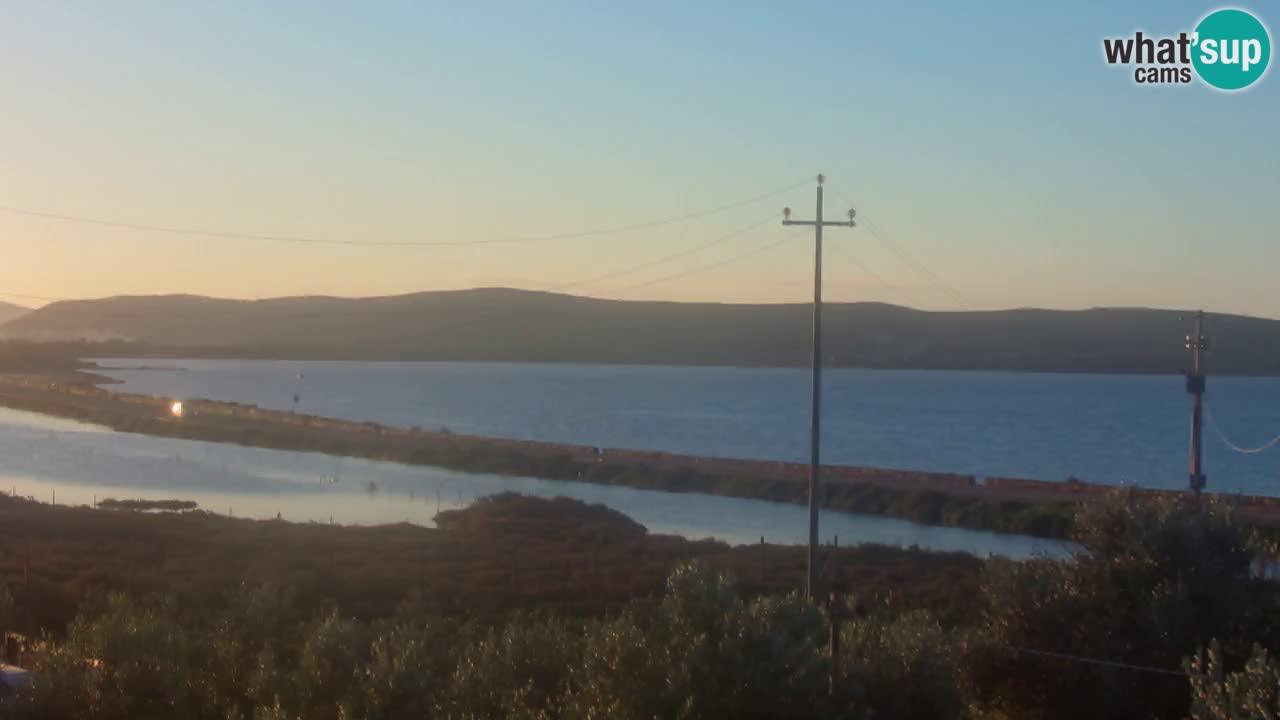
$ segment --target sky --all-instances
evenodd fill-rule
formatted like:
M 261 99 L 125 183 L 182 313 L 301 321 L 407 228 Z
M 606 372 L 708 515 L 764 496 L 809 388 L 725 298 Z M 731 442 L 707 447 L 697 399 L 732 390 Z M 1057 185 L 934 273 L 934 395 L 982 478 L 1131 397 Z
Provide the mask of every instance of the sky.
M 0 0 L 0 207 L 116 222 L 349 242 L 310 244 L 149 232 L 0 212 L 0 299 L 36 306 L 50 299 L 178 292 L 244 298 L 308 294 L 360 296 L 483 286 L 555 289 L 605 298 L 798 303 L 812 298 L 813 232 L 775 222 L 784 204 L 803 220 L 814 216 L 814 175 L 825 172 L 827 217 L 840 218 L 851 203 L 865 223 L 826 230 L 825 297 L 832 301 L 875 300 L 933 309 L 1126 306 L 1192 308 L 1280 317 L 1276 201 L 1280 196 L 1280 78 L 1274 70 L 1246 93 L 1218 93 L 1202 85 L 1141 87 L 1127 69 L 1103 63 L 1101 38 L 1187 30 L 1218 5 L 1196 2 L 689 2 L 332 2 Z M 505 240 L 628 226 L 692 214 L 695 219 L 609 234 L 466 246 L 386 246 L 361 243 Z M 1280 5 L 1241 6 L 1280 28 Z M 768 194 L 722 212 L 702 212 Z

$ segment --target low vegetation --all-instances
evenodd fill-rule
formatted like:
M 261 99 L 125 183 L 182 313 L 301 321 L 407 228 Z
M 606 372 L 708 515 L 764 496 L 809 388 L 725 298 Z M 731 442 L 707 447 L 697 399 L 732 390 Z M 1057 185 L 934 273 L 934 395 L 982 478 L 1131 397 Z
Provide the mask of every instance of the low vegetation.
M 459 606 L 444 607 L 420 590 L 358 613 L 331 590 L 250 575 L 200 600 L 167 585 L 96 595 L 33 658 L 37 682 L 18 698 L 18 718 L 98 718 L 309 719 L 431 717 L 476 718 L 836 718 L 996 720 L 1006 718 L 1194 718 L 1198 720 L 1274 717 L 1280 695 L 1280 667 L 1264 649 L 1280 647 L 1280 587 L 1250 574 L 1254 542 L 1226 505 L 1120 493 L 1084 506 L 1073 528 L 1080 552 L 1065 560 L 973 561 L 973 583 L 951 586 L 968 609 L 958 612 L 942 592 L 908 597 L 882 583 L 842 584 L 834 604 L 808 601 L 781 586 L 753 582 L 750 564 L 729 561 L 735 551 L 709 544 L 672 562 L 663 579 L 586 613 L 505 593 L 509 603 L 485 611 L 485 591 L 468 592 Z M 500 496 L 440 518 L 447 531 L 426 531 L 468 544 L 522 540 L 530 558 L 549 549 L 558 528 L 574 544 L 626 548 L 625 553 L 603 552 L 637 576 L 654 562 L 635 552 L 642 530 L 608 510 L 579 503 Z M 398 562 L 366 532 L 401 532 L 400 528 L 365 529 L 298 526 L 317 544 L 322 536 L 361 536 L 370 567 Z M 202 516 L 96 515 L 170 528 L 184 522 L 200 528 Z M 22 615 L 21 589 L 0 606 L 0 623 Z M 856 557 L 945 558 L 876 548 Z M 830 654 L 832 616 L 838 618 L 840 655 Z M 470 555 L 466 573 L 481 575 L 485 567 Z M 587 596 L 600 587 L 582 583 L 573 592 Z
M 99 508 L 111 510 L 140 511 L 166 511 L 170 512 L 195 510 L 199 506 L 195 501 L 173 499 L 159 500 L 125 499 L 121 500 L 106 498 L 98 503 Z
M 697 558 L 708 568 L 733 574 L 745 594 L 776 593 L 802 586 L 806 558 L 802 548 L 774 545 L 729 546 L 712 540 L 695 541 L 647 533 L 642 526 L 610 509 L 567 499 L 544 500 L 504 493 L 479 501 L 466 510 L 441 513 L 441 530 L 406 524 L 366 527 L 232 518 L 198 511 L 179 514 L 118 512 L 47 505 L 0 495 L 0 581 L 14 594 L 17 628 L 29 633 L 61 629 L 71 620 L 83 598 L 117 592 L 143 597 L 161 592 L 190 607 L 218 603 L 229 586 L 269 583 L 293 588 L 304 612 L 332 609 L 367 621 L 387 616 L 403 603 L 426 604 L 445 614 L 495 616 L 516 609 L 538 609 L 576 617 L 610 613 L 635 598 L 656 596 L 670 572 L 683 563 Z M 861 546 L 827 550 L 826 577 L 833 587 L 893 598 L 908 607 L 938 607 L 943 614 L 971 613 L 970 605 L 956 591 L 976 591 L 980 561 L 968 555 Z

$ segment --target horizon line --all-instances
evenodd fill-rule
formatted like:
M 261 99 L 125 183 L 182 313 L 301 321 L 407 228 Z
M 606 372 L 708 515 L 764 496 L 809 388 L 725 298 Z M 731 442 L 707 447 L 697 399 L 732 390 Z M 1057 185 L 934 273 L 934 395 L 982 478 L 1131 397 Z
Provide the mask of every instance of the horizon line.
M 433 289 L 375 295 L 342 295 L 319 293 L 291 295 L 273 295 L 253 297 L 232 297 L 191 293 L 158 292 L 154 293 L 122 293 L 110 295 L 82 297 L 49 297 L 33 295 L 0 293 L 0 297 L 29 298 L 47 301 L 42 305 L 30 306 L 9 302 L 3 304 L 34 312 L 65 303 L 82 303 L 134 299 L 174 299 L 179 298 L 244 303 L 261 303 L 294 300 L 316 300 L 359 301 L 417 297 L 417 296 L 493 292 L 523 293 L 605 303 L 681 305 L 766 306 L 811 306 L 813 301 L 786 301 L 778 302 L 674 300 L 611 298 L 575 294 L 562 291 L 495 285 L 464 288 Z M 929 309 L 902 304 L 875 300 L 824 300 L 823 305 L 857 305 L 880 306 L 924 313 L 953 314 L 964 313 L 1045 312 L 1136 311 L 1171 312 L 1196 312 L 1188 308 L 1141 306 L 1085 306 L 1064 308 L 1037 306 L 1020 306 L 981 309 L 967 308 Z M 1275 320 L 1280 319 L 1261 315 L 1206 311 L 1212 315 Z

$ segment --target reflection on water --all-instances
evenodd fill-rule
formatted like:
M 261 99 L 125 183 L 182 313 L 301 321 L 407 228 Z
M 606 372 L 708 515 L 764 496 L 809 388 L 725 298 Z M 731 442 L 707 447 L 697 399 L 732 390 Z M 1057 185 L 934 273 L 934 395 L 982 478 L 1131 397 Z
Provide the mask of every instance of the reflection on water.
M 464 473 L 349 458 L 117 433 L 95 426 L 0 408 L 0 490 L 61 504 L 90 505 L 97 499 L 181 499 L 197 501 L 202 509 L 244 517 L 355 524 L 410 522 L 429 526 L 436 511 L 464 506 L 477 498 L 507 490 L 544 497 L 566 496 L 609 506 L 632 517 L 653 532 L 696 538 L 712 537 L 736 544 L 758 542 L 762 536 L 770 543 L 803 543 L 806 537 L 807 509 L 793 505 L 692 494 L 677 494 L 581 483 Z M 842 544 L 869 542 L 1020 557 L 1040 552 L 1060 554 L 1063 544 L 1018 536 L 920 525 L 891 518 L 828 513 L 823 515 L 823 538 L 838 536 Z

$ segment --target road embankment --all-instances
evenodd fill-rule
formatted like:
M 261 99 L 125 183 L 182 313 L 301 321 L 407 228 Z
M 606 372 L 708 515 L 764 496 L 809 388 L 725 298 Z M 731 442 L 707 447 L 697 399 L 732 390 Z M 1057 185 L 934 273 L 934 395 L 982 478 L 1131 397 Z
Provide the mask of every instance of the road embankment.
M 0 406 L 94 423 L 123 432 L 356 457 L 480 473 L 538 477 L 673 492 L 690 492 L 792 503 L 807 503 L 807 464 L 733 459 L 492 438 L 396 427 L 262 409 L 252 405 L 204 400 L 186 400 L 181 417 L 173 413 L 169 398 L 113 392 L 93 384 L 101 378 L 66 373 L 58 376 L 0 375 Z M 1083 482 L 1056 483 L 1000 478 L 978 479 L 970 475 L 828 465 L 824 469 L 823 505 L 831 510 L 896 517 L 922 523 L 1058 538 L 1067 536 L 1075 504 L 1110 488 Z M 1272 523 L 1280 514 L 1280 499 L 1242 498 L 1243 511 L 1256 520 Z

